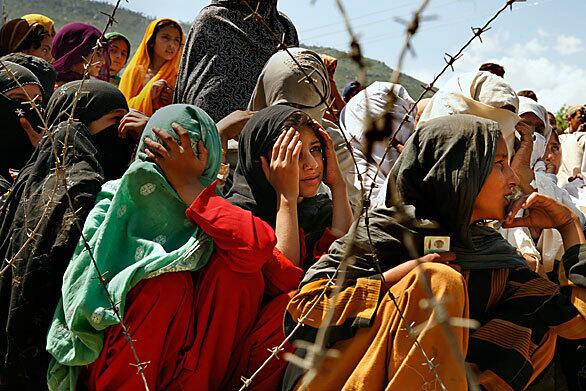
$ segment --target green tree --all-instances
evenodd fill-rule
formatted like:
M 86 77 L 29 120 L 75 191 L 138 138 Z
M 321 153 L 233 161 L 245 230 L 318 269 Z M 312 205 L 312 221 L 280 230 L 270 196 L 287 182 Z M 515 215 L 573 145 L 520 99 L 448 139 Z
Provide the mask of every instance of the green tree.
M 555 114 L 556 121 L 557 125 L 557 128 L 561 131 L 566 129 L 567 127 L 566 115 L 568 107 L 567 105 L 563 105 Z

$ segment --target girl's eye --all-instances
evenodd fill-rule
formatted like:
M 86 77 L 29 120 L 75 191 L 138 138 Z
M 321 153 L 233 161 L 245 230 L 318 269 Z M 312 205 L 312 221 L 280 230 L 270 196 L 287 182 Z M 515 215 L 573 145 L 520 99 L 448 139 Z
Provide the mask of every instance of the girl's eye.
M 321 146 L 314 146 L 316 147 L 312 147 L 310 150 L 311 153 L 322 153 L 323 151 Z

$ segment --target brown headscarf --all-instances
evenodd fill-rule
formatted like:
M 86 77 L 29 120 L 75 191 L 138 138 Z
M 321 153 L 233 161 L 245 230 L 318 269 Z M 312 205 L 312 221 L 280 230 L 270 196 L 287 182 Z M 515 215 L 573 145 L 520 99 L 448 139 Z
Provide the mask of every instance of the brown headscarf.
M 36 25 L 32 25 L 24 19 L 19 18 L 11 20 L 4 24 L 0 30 L 0 57 L 10 53 L 15 52 L 33 30 L 35 29 Z

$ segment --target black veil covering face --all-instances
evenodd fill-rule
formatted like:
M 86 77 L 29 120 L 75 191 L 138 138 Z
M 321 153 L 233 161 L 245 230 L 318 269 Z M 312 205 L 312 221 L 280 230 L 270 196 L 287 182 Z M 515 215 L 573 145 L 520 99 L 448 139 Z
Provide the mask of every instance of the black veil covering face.
M 88 128 L 90 123 L 117 109 L 128 109 L 124 97 L 116 88 L 105 82 L 89 80 L 84 82 L 81 98 L 74 114 L 75 121 L 67 121 L 80 82 L 69 83 L 58 90 L 49 103 L 48 119 L 52 138 L 44 137 L 39 144 L 29 162 L 20 172 L 0 214 L 0 250 L 1 268 L 7 268 L 6 272 L 0 276 L 0 389 L 47 389 L 46 374 L 49 357 L 45 350 L 47 332 L 59 299 L 63 274 L 79 240 L 85 218 L 94 205 L 96 196 L 106 180 L 114 179 L 126 169 L 131 156 L 120 145 L 115 124 L 92 136 Z M 56 171 L 55 152 L 62 158 L 63 177 Z M 30 231 L 36 227 L 35 240 L 29 241 Z M 8 261 L 13 261 L 11 267 L 7 267 Z
M 38 79 L 42 85 L 43 93 L 43 102 L 45 106 L 53 94 L 57 74 L 52 65 L 46 61 L 38 57 L 19 52 L 4 55 L 0 60 L 13 62 L 30 70 Z
M 36 85 L 42 90 L 41 84 L 36 76 L 30 71 L 24 67 L 7 61 L 3 61 L 4 66 L 0 68 L 0 129 L 2 136 L 2 141 L 0 144 L 0 175 L 9 182 L 11 182 L 11 177 L 9 173 L 9 169 L 20 170 L 25 164 L 33 153 L 34 148 L 26 133 L 23 129 L 20 123 L 20 117 L 26 118 L 34 130 L 38 131 L 42 121 L 37 112 L 33 109 L 31 105 L 22 100 L 19 101 L 10 99 L 4 94 L 9 91 L 14 89 L 19 88 L 19 84 L 23 86 L 32 85 Z
M 118 88 L 107 82 L 96 80 L 85 80 L 73 114 L 73 119 L 87 126 L 92 122 L 117 109 L 129 109 L 125 98 Z M 93 143 L 98 152 L 96 157 L 104 171 L 106 180 L 117 179 L 122 175 L 130 163 L 135 145 L 128 140 L 118 138 L 117 123 L 95 134 L 90 136 Z M 46 121 L 49 126 L 54 126 L 69 119 L 77 91 L 79 90 L 81 81 L 74 81 L 64 85 L 56 90 L 48 104 L 47 109 Z

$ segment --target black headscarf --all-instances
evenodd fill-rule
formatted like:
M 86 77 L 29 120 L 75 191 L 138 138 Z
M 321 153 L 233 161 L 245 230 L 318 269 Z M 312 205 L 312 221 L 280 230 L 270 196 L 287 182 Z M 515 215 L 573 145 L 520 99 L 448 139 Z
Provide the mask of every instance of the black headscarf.
M 3 61 L 9 61 L 20 65 L 30 70 L 39 80 L 42 86 L 44 104 L 46 105 L 53 93 L 57 74 L 53 66 L 46 61 L 38 57 L 19 52 L 15 53 L 11 53 L 0 58 Z
M 276 213 L 277 197 L 274 189 L 265 176 L 262 167 L 260 157 L 263 156 L 269 159 L 272 148 L 282 131 L 284 122 L 293 114 L 300 110 L 284 105 L 276 105 L 264 109 L 256 113 L 246 124 L 239 139 L 238 163 L 234 175 L 233 185 L 228 195 L 228 200 L 234 204 L 248 210 L 274 227 L 276 219 Z M 298 206 L 299 227 L 303 229 L 305 236 L 305 244 L 307 251 L 311 252 L 317 242 L 322 236 L 326 228 L 332 225 L 332 202 L 325 194 L 319 194 L 313 197 L 304 199 Z
M 126 99 L 119 89 L 107 82 L 99 80 L 84 80 L 73 118 L 87 126 L 92 122 L 117 109 L 128 109 Z M 123 140 L 118 137 L 118 126 L 114 125 L 96 134 L 91 136 L 94 147 L 98 150 L 97 158 L 103 170 L 107 180 L 119 178 L 129 165 L 134 146 L 129 140 Z M 61 122 L 68 120 L 75 101 L 75 96 L 80 87 L 81 81 L 73 81 L 62 86 L 56 90 L 48 104 L 46 118 L 48 126 L 54 126 Z
M 196 105 L 204 110 L 217 122 L 233 111 L 246 109 L 258 78 L 266 62 L 277 50 L 277 44 L 265 26 L 253 18 L 246 18 L 250 13 L 250 9 L 240 0 L 213 0 L 210 5 L 204 7 L 195 20 L 188 34 L 175 89 L 174 103 L 183 103 Z M 269 28 L 290 47 L 300 45 L 294 24 L 285 15 L 277 10 L 277 0 L 248 0 L 249 5 L 255 10 L 258 4 L 258 11 Z
M 129 109 L 125 98 L 118 88 L 105 81 L 91 79 L 83 81 L 83 87 L 80 92 L 80 96 L 77 103 L 74 115 L 74 120 L 81 122 L 86 125 L 98 119 L 114 110 L 121 108 Z M 73 81 L 65 84 L 56 90 L 47 107 L 47 123 L 51 126 L 68 119 L 75 100 L 75 94 L 79 89 L 82 81 Z
M 70 124 L 64 122 L 52 129 L 57 155 L 62 156 L 63 146 L 67 141 L 68 147 L 64 162 L 69 196 L 69 200 L 62 179 L 56 175 L 53 146 L 48 137 L 43 138 L 27 166 L 22 169 L 0 215 L 0 258 L 6 271 L 0 278 L 0 384 L 2 389 L 46 389 L 46 373 L 49 357 L 45 350 L 47 332 L 60 296 L 61 281 L 65 270 L 80 237 L 77 223 L 82 226 L 87 215 L 94 205 L 95 198 L 105 180 L 91 136 L 84 125 L 77 122 Z M 37 227 L 34 239 L 24 246 L 34 228 Z M 13 260 L 12 267 L 7 267 L 8 260 Z
M 406 145 L 399 159 L 390 174 L 395 180 L 398 191 L 405 203 L 415 207 L 415 216 L 420 219 L 428 219 L 437 222 L 446 233 L 451 236 L 452 251 L 456 252 L 458 262 L 464 269 L 479 269 L 524 266 L 525 262 L 512 246 L 496 231 L 492 228 L 477 224 L 469 225 L 476 199 L 493 166 L 500 133 L 499 126 L 496 122 L 469 115 L 453 115 L 438 118 L 427 122 L 418 129 Z
M 37 113 L 30 105 L 7 98 L 4 93 L 8 91 L 19 87 L 18 83 L 24 86 L 34 84 L 42 88 L 39 81 L 33 73 L 24 67 L 20 65 L 5 61 L 3 64 L 10 71 L 7 71 L 4 67 L 0 67 L 0 130 L 2 137 L 2 142 L 0 142 L 0 175 L 10 182 L 12 182 L 9 173 L 9 169 L 21 170 L 32 154 L 34 149 L 27 135 L 20 125 L 19 118 L 24 116 L 34 129 L 38 131 L 42 122 Z
M 526 265 L 523 259 L 511 245 L 493 228 L 469 223 L 475 201 L 492 168 L 500 133 L 497 123 L 470 115 L 451 115 L 430 120 L 420 127 L 407 142 L 399 159 L 390 174 L 395 180 L 398 192 L 407 206 L 405 211 L 410 219 L 397 219 L 395 209 L 388 206 L 373 207 L 369 212 L 369 228 L 373 246 L 383 270 L 387 270 L 415 256 L 423 255 L 424 236 L 451 236 L 451 251 L 456 252 L 457 262 L 463 269 L 481 269 L 512 268 Z M 346 245 L 356 232 L 356 241 L 354 245 L 355 262 L 348 267 L 347 281 L 376 274 L 365 221 L 362 217 L 353 227 L 350 233 L 333 244 L 328 255 L 322 258 L 307 272 L 302 284 L 331 275 L 342 261 Z M 405 232 L 411 234 L 418 254 L 412 255 L 403 244 Z

